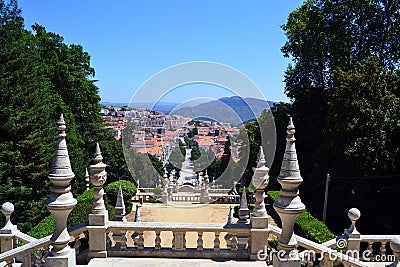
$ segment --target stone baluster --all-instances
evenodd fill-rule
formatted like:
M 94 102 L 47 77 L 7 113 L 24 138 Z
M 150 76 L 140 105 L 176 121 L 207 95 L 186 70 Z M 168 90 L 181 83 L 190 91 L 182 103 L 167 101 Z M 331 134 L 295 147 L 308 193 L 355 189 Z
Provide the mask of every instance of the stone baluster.
M 108 212 L 105 207 L 103 196 L 104 192 L 103 186 L 107 179 L 107 174 L 105 170 L 107 165 L 102 162 L 103 158 L 101 154 L 100 147 L 97 142 L 96 146 L 93 163 L 90 167 L 90 180 L 93 185 L 94 189 L 94 199 L 92 209 L 89 215 L 89 224 L 88 228 L 89 236 L 89 242 L 90 250 L 88 256 L 90 258 L 107 258 L 106 232 L 108 220 Z
M 369 255 L 372 256 L 373 254 L 373 243 L 375 242 L 371 241 L 368 241 L 368 245 L 367 249 L 369 252 L 368 256 Z
M 387 267 L 400 267 L 400 237 L 398 236 L 394 237 L 393 237 L 390 242 L 390 248 L 392 249 L 395 259 L 395 261 L 390 265 Z
M 51 192 L 49 198 L 45 201 L 45 205 L 54 217 L 55 225 L 55 230 L 50 240 L 52 245 L 47 261 L 47 266 L 76 266 L 75 251 L 68 244 L 70 240 L 70 236 L 67 230 L 67 220 L 70 213 L 77 203 L 71 192 L 71 187 L 70 182 L 75 176 L 72 171 L 66 142 L 66 127 L 63 115 L 61 115 L 58 123 L 58 140 L 51 167 L 48 177 L 52 183 Z
M 135 244 L 139 250 L 143 250 L 144 248 L 144 241 L 143 230 L 139 230 L 138 232 L 137 230 L 138 237 L 135 241 L 136 244 Z
M 214 251 L 220 251 L 220 240 L 219 235 L 220 237 L 220 232 L 217 231 L 213 234 L 215 235 L 214 242 Z
M 161 240 L 160 236 L 161 232 L 160 230 L 156 230 L 155 232 L 156 236 L 155 241 L 155 250 L 160 250 L 161 248 Z
M 294 138 L 295 128 L 290 117 L 287 129 L 287 141 L 284 155 L 278 180 L 282 187 L 279 198 L 275 202 L 273 206 L 280 217 L 282 222 L 282 232 L 278 240 L 278 250 L 285 251 L 284 256 L 276 254 L 273 255 L 273 267 L 284 267 L 288 266 L 292 267 L 301 266 L 301 262 L 298 253 L 294 250 L 297 243 L 294 233 L 294 224 L 296 219 L 305 208 L 298 194 L 298 187 L 303 180 L 300 174 L 295 145 L 295 136 Z
M 123 252 L 124 251 L 127 249 L 127 236 L 126 238 L 127 231 L 125 230 L 121 230 L 120 245 L 121 243 L 120 248 Z
M 202 235 L 203 237 L 203 233 L 204 232 L 200 231 L 198 233 L 197 245 L 197 249 L 198 251 L 202 251 L 203 249 L 203 240 Z
M 243 187 L 242 196 L 240 202 L 240 207 L 238 213 L 239 218 L 238 223 L 247 223 L 247 219 L 249 218 L 249 211 L 247 201 L 247 199 L 245 187 Z
M 361 214 L 359 210 L 356 208 L 351 208 L 348 212 L 348 216 L 351 221 L 351 225 L 350 228 L 346 229 L 344 232 L 344 236 L 347 237 L 347 244 L 346 251 L 359 251 L 360 247 L 361 238 L 360 234 L 356 228 L 356 221 L 360 218 Z
M 323 258 L 321 262 L 320 260 L 319 266 L 322 267 L 333 267 L 333 263 L 334 263 L 330 258 L 329 254 L 327 253 L 323 253 Z
M 262 146 L 260 147 L 257 159 L 257 166 L 252 168 L 254 173 L 252 179 L 252 185 L 256 188 L 255 195 L 255 206 L 251 215 L 251 243 L 250 245 L 251 249 L 250 260 L 258 260 L 257 252 L 264 249 L 268 244 L 269 229 L 268 228 L 268 215 L 266 210 L 264 201 L 265 197 L 265 193 L 264 191 L 267 186 L 269 182 L 269 168 L 265 166 L 265 158 Z
M 380 250 L 380 255 L 386 255 L 386 246 L 387 242 L 386 241 L 382 241 L 381 243 Z
M 186 249 L 186 245 L 185 234 L 184 232 L 178 231 L 179 232 L 174 231 L 173 233 L 172 248 L 174 250 L 184 250 Z
M 231 236 L 232 236 L 230 244 L 230 250 L 233 251 L 237 251 L 238 249 L 238 244 L 237 235 L 236 233 L 232 233 Z
M 85 182 L 86 190 L 87 192 L 90 188 L 89 180 L 89 176 L 87 168 L 85 170 Z

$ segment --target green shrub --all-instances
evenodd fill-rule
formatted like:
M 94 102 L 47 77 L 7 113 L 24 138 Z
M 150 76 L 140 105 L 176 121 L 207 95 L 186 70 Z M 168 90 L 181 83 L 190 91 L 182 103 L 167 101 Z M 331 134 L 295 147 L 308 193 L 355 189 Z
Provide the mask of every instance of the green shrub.
M 135 184 L 129 181 L 123 180 L 119 180 L 121 181 L 116 181 L 109 184 L 105 186 L 105 191 L 110 204 L 111 204 L 115 205 L 118 193 L 119 188 L 121 185 L 123 196 L 125 201 L 129 200 L 136 194 L 137 190 Z
M 28 234 L 29 235 L 33 237 L 38 239 L 42 238 L 51 234 L 53 234 L 55 227 L 53 216 L 52 217 L 51 215 L 46 217 L 29 231 Z
M 299 216 L 296 220 L 294 228 L 296 234 L 303 237 L 318 243 L 323 243 L 336 237 L 336 235 L 330 231 L 326 225 L 322 222 L 317 219 L 308 212 L 309 211 L 304 210 Z M 281 192 L 277 191 L 268 191 L 267 194 L 274 203 L 278 198 Z
M 276 249 L 277 249 L 278 241 L 277 239 L 271 239 L 273 240 L 268 240 L 268 243 L 269 247 Z
M 155 198 L 160 197 L 162 193 L 162 188 L 158 187 L 157 187 L 153 189 L 153 193 L 155 197 Z
M 254 194 L 254 190 L 253 189 L 249 187 L 245 187 L 246 193 L 246 197 L 248 201 L 253 198 Z M 239 192 L 238 192 L 241 197 L 243 191 L 243 187 L 242 186 L 239 190 Z
M 93 203 L 94 196 L 93 195 L 93 188 L 89 189 L 91 190 L 86 191 L 82 194 L 77 197 L 77 204 L 71 212 L 68 218 L 67 226 L 70 227 L 80 224 L 80 223 L 88 221 L 89 216 Z M 28 233 L 29 235 L 38 239 L 49 235 L 53 233 L 55 226 L 53 216 L 49 215 L 41 221 L 34 227 Z M 109 213 L 109 219 L 114 221 L 114 206 L 106 204 L 106 207 Z
M 336 237 L 336 235 L 331 232 L 325 224 L 314 217 L 306 210 L 300 214 L 295 223 L 295 230 L 297 234 L 301 236 L 314 241 L 318 243 L 323 243 Z
M 278 198 L 280 194 L 280 191 L 269 191 L 268 190 L 267 195 L 272 201 L 273 202 L 275 202 Z
M 129 201 L 128 201 L 126 202 L 125 203 L 125 208 L 126 214 L 128 214 L 132 211 L 133 205 L 133 203 Z

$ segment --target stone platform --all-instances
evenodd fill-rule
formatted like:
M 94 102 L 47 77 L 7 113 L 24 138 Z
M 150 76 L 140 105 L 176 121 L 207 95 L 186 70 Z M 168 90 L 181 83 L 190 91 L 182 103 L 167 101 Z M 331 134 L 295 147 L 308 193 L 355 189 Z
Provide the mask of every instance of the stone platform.
M 116 258 L 112 258 L 100 259 L 92 259 L 88 265 L 76 265 L 82 267 L 128 267 L 132 266 L 139 267 L 192 267 L 229 267 L 227 266 L 236 267 L 262 267 L 269 267 L 265 262 L 244 261 L 222 260 L 221 261 L 208 259 L 186 259 L 164 258 Z

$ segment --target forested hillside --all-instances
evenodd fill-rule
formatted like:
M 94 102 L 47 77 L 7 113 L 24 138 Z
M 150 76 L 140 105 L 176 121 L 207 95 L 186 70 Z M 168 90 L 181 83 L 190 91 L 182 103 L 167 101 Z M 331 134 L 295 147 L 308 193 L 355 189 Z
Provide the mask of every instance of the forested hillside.
M 76 176 L 73 182 L 73 191 L 75 195 L 84 191 L 84 180 L 85 168 L 90 165 L 96 141 L 99 141 L 103 151 L 104 160 L 108 165 L 108 180 L 113 181 L 119 178 L 132 179 L 123 158 L 121 144 L 102 128 L 102 119 L 99 114 L 100 108 L 98 90 L 93 79 L 95 71 L 90 64 L 90 55 L 79 45 L 64 43 L 62 36 L 47 31 L 43 26 L 33 25 L 31 31 L 25 29 L 24 22 L 16 1 L 8 1 L 0 0 L 0 164 L 0 204 L 10 200 L 15 206 L 13 219 L 24 232 L 29 229 L 48 213 L 44 205 L 44 200 L 48 197 L 50 190 L 50 182 L 47 177 L 57 140 L 56 122 L 62 112 L 67 124 L 67 142 L 73 170 Z

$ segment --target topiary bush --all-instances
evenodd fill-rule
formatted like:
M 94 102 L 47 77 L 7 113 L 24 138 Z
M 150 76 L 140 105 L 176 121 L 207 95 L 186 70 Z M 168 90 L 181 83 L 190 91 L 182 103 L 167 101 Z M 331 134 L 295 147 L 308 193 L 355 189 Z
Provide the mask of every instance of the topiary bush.
M 326 225 L 322 222 L 317 219 L 308 212 L 309 211 L 304 210 L 295 221 L 294 231 L 298 235 L 318 243 L 323 243 L 336 237 L 336 235 L 330 231 Z M 270 199 L 274 202 L 279 198 L 280 192 L 278 191 L 268 191 L 267 194 Z
M 105 191 L 110 204 L 115 205 L 117 198 L 119 188 L 121 185 L 124 200 L 126 201 L 131 199 L 136 193 L 137 189 L 134 183 L 126 180 L 119 180 L 121 181 L 116 181 L 109 184 L 105 186 Z

